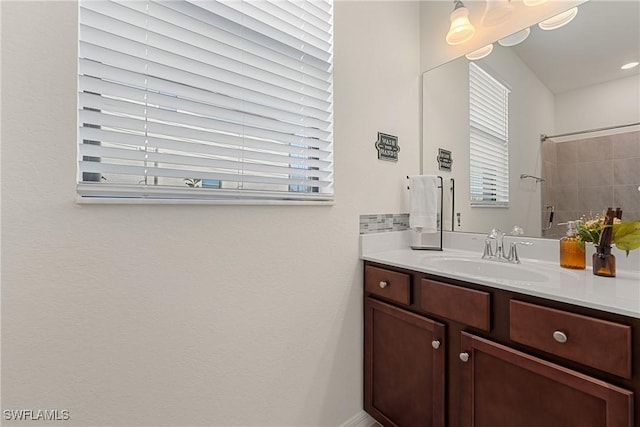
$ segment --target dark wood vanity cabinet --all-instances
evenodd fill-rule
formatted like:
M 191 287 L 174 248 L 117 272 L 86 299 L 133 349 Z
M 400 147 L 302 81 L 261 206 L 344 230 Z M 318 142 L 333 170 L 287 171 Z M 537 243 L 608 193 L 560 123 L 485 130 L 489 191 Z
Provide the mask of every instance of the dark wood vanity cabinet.
M 632 343 L 639 340 L 640 322 L 636 319 L 416 272 L 365 262 L 364 323 L 364 409 L 383 426 L 411 427 L 428 426 L 474 427 L 640 427 L 634 419 L 634 409 L 638 404 L 640 362 L 632 350 Z
M 445 406 L 445 344 L 443 324 L 400 308 L 411 304 L 411 275 L 376 267 L 368 266 L 366 270 L 365 294 L 377 296 L 397 305 L 393 305 L 368 297 L 364 300 L 364 333 L 365 357 L 364 364 L 365 410 L 385 425 L 397 426 L 434 427 L 444 426 Z
M 445 380 L 444 325 L 442 324 L 370 298 L 365 301 L 365 397 L 365 409 L 386 425 L 438 427 L 444 426 Z

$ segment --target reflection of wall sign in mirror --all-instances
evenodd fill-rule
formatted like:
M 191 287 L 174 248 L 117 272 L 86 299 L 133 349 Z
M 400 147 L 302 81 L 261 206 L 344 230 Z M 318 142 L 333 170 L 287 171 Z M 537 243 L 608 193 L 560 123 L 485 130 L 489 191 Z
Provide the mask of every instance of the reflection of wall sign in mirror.
M 382 160 L 393 161 L 398 161 L 398 153 L 400 150 L 398 143 L 398 137 L 378 132 L 378 140 L 375 142 L 375 146 L 378 152 L 378 159 Z
M 452 161 L 452 156 L 451 151 L 446 150 L 439 148 L 438 150 L 438 154 L 437 159 L 439 166 L 439 170 L 451 171 Z

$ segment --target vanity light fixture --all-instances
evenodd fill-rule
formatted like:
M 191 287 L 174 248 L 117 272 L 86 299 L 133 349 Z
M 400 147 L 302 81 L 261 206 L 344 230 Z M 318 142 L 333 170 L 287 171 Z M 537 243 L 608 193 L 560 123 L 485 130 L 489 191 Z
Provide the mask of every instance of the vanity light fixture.
M 514 7 L 511 3 L 511 0 L 487 0 L 482 22 L 482 26 L 489 27 L 501 24 L 507 21 L 513 12 Z
M 451 25 L 446 37 L 446 42 L 451 45 L 459 45 L 469 40 L 475 34 L 475 28 L 470 22 L 468 18 L 469 11 L 460 0 L 454 0 L 454 11 L 451 13 L 450 18 Z
M 578 12 L 578 7 L 573 8 L 552 17 L 539 23 L 538 26 L 543 30 L 554 30 L 559 28 L 569 23 L 574 19 Z
M 490 45 L 485 46 L 470 53 L 465 55 L 466 58 L 471 61 L 478 60 L 483 58 L 489 55 L 493 50 L 493 44 L 488 44 Z
M 497 42 L 502 46 L 507 47 L 514 46 L 522 42 L 527 39 L 530 33 L 530 28 L 525 29 L 508 36 L 501 39 Z
M 630 62 L 625 64 L 620 67 L 622 70 L 626 70 L 631 69 L 638 66 L 640 63 L 635 61 L 634 62 Z

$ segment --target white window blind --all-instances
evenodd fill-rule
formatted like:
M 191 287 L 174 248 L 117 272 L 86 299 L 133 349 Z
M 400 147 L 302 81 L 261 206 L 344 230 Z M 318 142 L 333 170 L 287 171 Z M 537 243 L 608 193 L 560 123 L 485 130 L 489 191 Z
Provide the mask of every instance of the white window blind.
M 331 0 L 131 1 L 80 0 L 78 84 L 78 194 L 84 198 L 229 199 L 330 200 L 333 196 L 333 6 Z
M 472 205 L 479 206 L 508 206 L 509 200 L 509 164 L 508 141 L 508 103 L 509 89 L 502 84 L 474 63 L 470 61 L 469 65 L 470 129 L 470 200 Z

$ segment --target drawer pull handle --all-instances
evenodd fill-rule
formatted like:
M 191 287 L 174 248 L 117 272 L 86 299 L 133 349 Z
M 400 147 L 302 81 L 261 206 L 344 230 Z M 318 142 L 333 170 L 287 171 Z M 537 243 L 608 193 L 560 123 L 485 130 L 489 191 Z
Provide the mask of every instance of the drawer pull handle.
M 439 349 L 441 345 L 441 342 L 438 340 L 433 340 L 431 344 L 434 349 Z
M 468 362 L 469 358 L 469 354 L 466 352 L 464 352 L 459 354 L 459 357 L 462 362 Z
M 559 343 L 563 343 L 567 342 L 568 338 L 566 334 L 560 331 L 556 331 L 554 332 L 553 333 L 553 338 Z
M 388 282 L 384 281 L 380 281 L 379 285 L 381 289 L 383 289 L 387 287 L 388 286 Z

